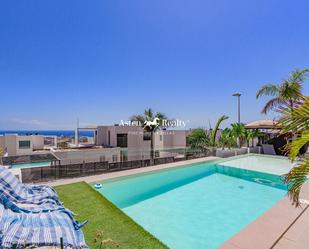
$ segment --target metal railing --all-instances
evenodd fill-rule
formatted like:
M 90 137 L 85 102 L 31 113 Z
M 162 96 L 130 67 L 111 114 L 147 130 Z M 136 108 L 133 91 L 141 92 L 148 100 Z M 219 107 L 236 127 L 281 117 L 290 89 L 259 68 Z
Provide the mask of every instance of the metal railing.
M 77 177 L 81 177 L 99 174 L 130 169 L 152 166 L 150 158 L 145 160 L 141 160 L 118 162 L 110 163 L 106 161 L 102 162 L 98 162 L 75 164 L 61 165 L 47 166 L 41 167 L 25 168 L 21 169 L 22 182 L 27 183 L 33 183 L 53 181 L 59 179 L 73 178 Z M 152 165 L 156 165 L 174 162 L 175 161 L 174 157 L 168 157 L 164 158 L 155 158 Z

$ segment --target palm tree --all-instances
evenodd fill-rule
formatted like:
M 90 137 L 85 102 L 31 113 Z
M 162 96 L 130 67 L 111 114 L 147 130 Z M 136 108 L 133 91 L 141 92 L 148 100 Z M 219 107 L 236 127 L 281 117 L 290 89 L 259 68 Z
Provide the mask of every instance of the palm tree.
M 4 157 L 5 151 L 1 146 L 0 149 L 0 164 L 3 164 L 3 157 L 2 159 L 3 155 Z
M 253 139 L 254 134 L 252 130 L 246 129 L 244 131 L 244 137 L 246 141 L 247 145 L 247 147 L 250 147 L 250 140 Z
M 210 146 L 210 137 L 209 133 L 205 130 L 201 128 L 196 128 L 198 129 L 195 129 L 189 134 L 187 138 L 188 140 L 188 144 L 189 144 L 191 148 L 200 150 L 205 151 L 209 148 L 207 147 Z
M 226 147 L 230 148 L 236 145 L 236 139 L 234 135 L 232 130 L 229 128 L 225 128 L 221 133 L 221 135 L 219 139 L 219 143 L 223 150 Z
M 233 123 L 232 125 L 231 123 L 232 131 L 233 135 L 235 136 L 237 140 L 237 144 L 240 149 L 241 146 L 241 141 L 244 137 L 245 133 L 245 129 L 244 124 L 237 123 Z
M 301 99 L 302 95 L 302 85 L 307 75 L 308 75 L 309 69 L 300 70 L 296 69 L 290 73 L 289 77 L 280 84 L 268 84 L 261 87 L 258 91 L 256 95 L 257 99 L 262 96 L 272 96 L 273 98 L 268 101 L 262 110 L 262 113 L 266 114 L 266 113 L 279 107 L 284 106 L 293 109 L 295 103 Z
M 0 157 L 1 157 L 5 154 L 5 150 L 1 147 L 0 148 Z
M 251 137 L 252 141 L 252 148 L 254 145 L 254 138 L 258 138 L 259 139 L 258 141 L 258 145 L 260 141 L 260 137 L 261 139 L 265 134 L 261 132 L 257 129 L 255 129 L 251 131 L 252 133 L 252 139 Z
M 230 117 L 223 115 L 218 119 L 218 120 L 215 126 L 213 131 L 211 133 L 211 138 L 210 145 L 212 146 L 216 146 L 216 139 L 218 130 L 220 125 L 223 121 L 228 119 Z
M 290 172 L 286 175 L 285 180 L 289 185 L 289 194 L 295 204 L 299 206 L 299 196 L 302 186 L 306 181 L 309 174 L 309 158 L 300 155 L 300 151 L 303 147 L 309 143 L 309 97 L 303 97 L 301 101 L 294 106 L 294 109 L 286 108 L 282 108 L 283 117 L 280 119 L 279 124 L 282 129 L 282 134 L 292 133 L 297 134 L 297 138 L 290 143 L 285 147 L 288 152 L 290 158 L 293 162 L 297 156 L 300 156 L 300 159 L 296 167 L 293 167 Z
M 150 157 L 153 162 L 154 156 L 154 134 L 158 129 L 162 128 L 163 124 L 163 120 L 167 120 L 167 118 L 165 114 L 161 112 L 157 112 L 155 113 L 151 108 L 147 108 L 149 109 L 144 110 L 144 113 L 139 115 L 134 115 L 130 118 L 132 122 L 133 121 L 137 121 L 144 129 L 144 131 L 150 133 L 150 140 L 151 142 Z M 157 125 L 155 125 L 145 126 L 145 122 L 149 121 L 153 121 L 156 118 L 158 118 L 158 122 Z

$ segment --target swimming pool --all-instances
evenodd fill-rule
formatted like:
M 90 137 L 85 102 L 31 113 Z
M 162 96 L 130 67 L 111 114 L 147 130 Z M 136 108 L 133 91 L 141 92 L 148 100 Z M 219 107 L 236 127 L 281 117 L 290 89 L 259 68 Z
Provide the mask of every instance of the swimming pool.
M 36 162 L 21 164 L 13 164 L 12 163 L 11 168 L 16 168 L 14 169 L 21 168 L 26 168 L 41 167 L 50 166 L 51 164 L 51 162 L 49 161 L 45 162 Z
M 215 164 L 201 163 L 194 165 L 127 177 L 103 182 L 103 187 L 98 191 L 139 224 L 168 246 L 177 249 L 187 248 L 200 249 L 210 249 L 217 248 L 247 225 L 256 219 L 286 195 L 286 186 L 282 183 L 281 176 L 244 169 Z

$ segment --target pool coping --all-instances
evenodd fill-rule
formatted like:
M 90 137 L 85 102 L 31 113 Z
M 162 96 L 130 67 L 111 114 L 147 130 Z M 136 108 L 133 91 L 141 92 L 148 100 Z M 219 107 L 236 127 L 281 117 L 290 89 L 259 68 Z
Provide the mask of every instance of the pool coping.
M 205 157 L 170 163 L 151 166 L 132 169 L 123 170 L 123 171 L 108 172 L 101 174 L 91 176 L 75 177 L 77 178 L 59 179 L 54 181 L 44 182 L 40 184 L 45 184 L 51 186 L 55 186 L 62 185 L 84 181 L 88 183 L 102 182 L 102 181 L 114 179 L 129 176 L 141 174 L 151 172 L 179 167 L 183 167 L 194 164 L 203 162 L 212 163 L 210 162 L 220 163 L 237 159 L 250 156 L 258 156 L 262 157 L 271 158 L 282 159 L 287 157 L 252 153 L 248 154 L 240 155 L 227 158 L 222 158 L 213 156 Z
M 230 161 L 246 157 L 252 156 L 256 156 L 266 158 L 276 159 L 280 160 L 281 159 L 285 160 L 289 160 L 289 158 L 285 156 L 275 155 L 260 154 L 256 153 L 250 153 L 248 154 L 237 155 L 235 156 L 224 158 L 220 158 L 219 157 L 218 162 L 223 162 Z
M 238 233 L 221 245 L 220 249 L 296 249 L 300 249 L 299 245 L 304 245 L 302 241 L 307 239 L 306 236 L 295 236 L 295 233 L 289 236 L 295 229 L 301 234 L 309 230 L 309 220 L 304 219 L 309 217 L 309 204 L 303 204 L 298 207 L 293 206 L 291 200 L 286 196 L 278 202 L 261 216 L 249 224 Z M 301 193 L 301 198 L 309 201 L 309 182 L 303 186 Z

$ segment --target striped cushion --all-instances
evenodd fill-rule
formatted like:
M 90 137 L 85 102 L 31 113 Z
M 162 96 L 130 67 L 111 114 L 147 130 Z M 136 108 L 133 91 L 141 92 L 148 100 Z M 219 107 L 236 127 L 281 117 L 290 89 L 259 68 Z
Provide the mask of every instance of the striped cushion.
M 60 246 L 60 238 L 63 237 L 64 247 L 77 248 L 88 248 L 85 242 L 83 234 L 80 228 L 74 226 L 72 219 L 68 213 L 64 211 L 57 211 L 33 214 L 19 213 L 15 213 L 9 209 L 5 209 L 3 205 L 0 204 L 0 238 L 1 248 L 11 248 L 15 245 L 18 248 L 25 248 L 23 247 L 32 245 L 37 246 Z
M 60 204 L 57 193 L 51 188 L 47 186 L 37 185 L 26 185 L 21 183 L 9 170 L 4 167 L 0 166 L 0 189 L 2 189 L 4 193 L 8 196 L 13 200 L 17 202 L 28 203 L 34 203 L 39 204 L 46 201 L 46 199 L 50 200 L 50 199 L 54 200 Z

